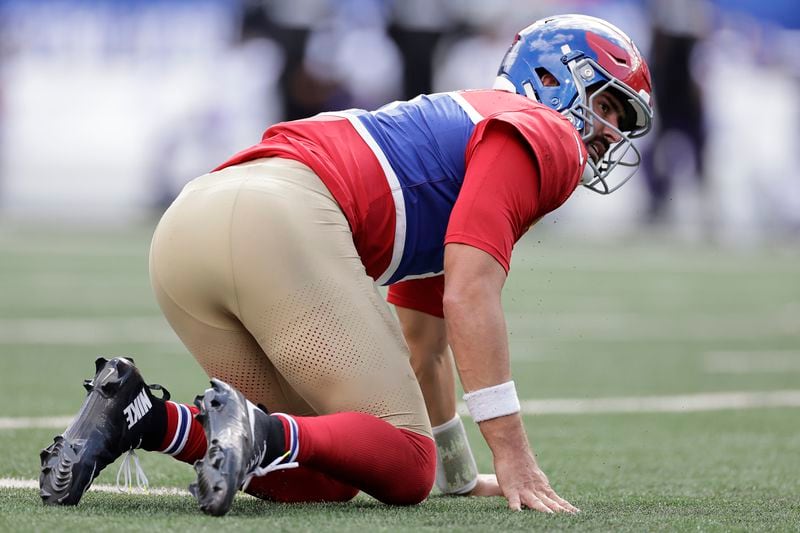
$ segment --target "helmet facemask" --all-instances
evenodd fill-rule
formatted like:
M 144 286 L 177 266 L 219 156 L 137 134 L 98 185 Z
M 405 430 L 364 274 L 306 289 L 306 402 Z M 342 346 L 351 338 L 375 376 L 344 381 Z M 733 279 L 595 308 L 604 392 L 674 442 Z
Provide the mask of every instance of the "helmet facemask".
M 573 78 L 578 96 L 569 107 L 565 108 L 562 112 L 581 133 L 584 143 L 592 140 L 598 123 L 621 139 L 610 146 L 599 161 L 588 159 L 586 169 L 581 180 L 581 184 L 597 193 L 608 194 L 617 190 L 634 175 L 642 159 L 638 149 L 631 140 L 640 137 L 649 132 L 652 121 L 652 112 L 646 98 L 636 93 L 605 70 L 592 58 L 581 55 L 567 60 L 567 66 Z M 613 97 L 620 101 L 625 112 L 625 117 L 621 117 L 620 126 L 615 126 L 594 112 L 594 100 L 605 91 L 613 92 Z M 609 176 L 618 166 L 628 169 L 612 181 Z

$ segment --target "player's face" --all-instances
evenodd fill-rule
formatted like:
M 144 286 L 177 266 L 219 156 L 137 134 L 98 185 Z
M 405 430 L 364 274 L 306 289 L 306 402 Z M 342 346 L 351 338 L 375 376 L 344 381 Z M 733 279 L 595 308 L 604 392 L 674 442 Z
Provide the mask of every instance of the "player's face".
M 594 162 L 598 162 L 608 150 L 611 144 L 619 142 L 621 138 L 617 132 L 596 119 L 594 122 L 594 130 L 592 136 L 586 141 L 587 151 Z M 594 98 L 592 106 L 593 111 L 601 118 L 616 127 L 619 127 L 619 124 L 623 117 L 624 109 L 621 103 L 613 94 L 608 91 L 603 91 Z

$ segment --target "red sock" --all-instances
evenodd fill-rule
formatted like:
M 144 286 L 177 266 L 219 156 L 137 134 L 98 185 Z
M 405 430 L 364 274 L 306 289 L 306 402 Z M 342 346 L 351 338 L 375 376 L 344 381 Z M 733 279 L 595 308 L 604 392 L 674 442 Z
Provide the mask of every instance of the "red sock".
M 192 464 L 197 460 L 202 458 L 206 450 L 206 438 L 203 427 L 194 417 L 200 411 L 195 406 L 166 401 L 167 429 L 158 451 L 171 455 L 181 461 Z
M 361 413 L 349 412 L 315 417 L 298 417 L 279 415 L 284 424 L 286 439 L 286 449 L 297 453 L 291 453 L 301 465 L 318 471 L 346 485 L 358 488 L 385 503 L 399 505 L 409 505 L 419 503 L 427 497 L 434 483 L 436 464 L 436 449 L 433 439 L 407 430 L 397 428 L 373 416 Z M 274 471 L 265 477 L 279 473 Z

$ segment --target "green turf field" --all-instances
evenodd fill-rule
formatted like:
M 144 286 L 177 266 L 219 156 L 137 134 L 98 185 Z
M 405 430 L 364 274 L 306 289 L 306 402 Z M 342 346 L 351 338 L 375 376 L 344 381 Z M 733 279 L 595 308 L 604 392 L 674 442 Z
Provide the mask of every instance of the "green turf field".
M 558 492 L 584 510 L 579 516 L 546 516 L 533 512 L 509 513 L 502 499 L 458 499 L 435 496 L 415 508 L 388 508 L 363 495 L 347 505 L 273 505 L 247 497 L 238 498 L 230 514 L 220 520 L 202 515 L 190 497 L 89 492 L 77 508 L 44 508 L 33 488 L 10 488 L 8 479 L 33 480 L 38 476 L 38 452 L 60 430 L 11 424 L 22 419 L 73 415 L 83 398 L 82 380 L 91 376 L 96 355 L 133 355 L 148 380 L 166 385 L 175 399 L 188 401 L 205 387 L 206 379 L 160 317 L 146 278 L 150 226 L 129 229 L 0 228 L 0 386 L 4 394 L 0 409 L 0 531 L 173 530 L 219 531 L 424 530 L 485 531 L 489 530 L 712 531 L 800 531 L 800 407 L 792 406 L 800 394 L 800 253 L 779 247 L 743 252 L 642 241 L 609 245 L 575 243 L 546 234 L 532 235 L 518 247 L 505 295 L 515 375 L 521 399 L 538 400 L 546 413 L 524 417 L 540 462 Z M 153 487 L 185 488 L 192 479 L 192 468 L 163 456 L 143 454 L 142 461 Z M 680 395 L 699 398 L 700 407 L 654 412 L 637 408 L 637 399 Z M 704 393 L 716 399 L 715 393 L 738 393 L 744 406 L 704 411 Z M 467 423 L 480 467 L 489 471 L 492 462 L 471 421 Z M 590 400 L 616 398 L 630 408 L 582 412 L 581 406 L 601 405 Z M 783 399 L 754 408 L 755 393 L 783 391 Z M 118 465 L 111 465 L 95 483 L 113 485 Z M 556 398 L 567 401 L 567 413 L 553 413 Z

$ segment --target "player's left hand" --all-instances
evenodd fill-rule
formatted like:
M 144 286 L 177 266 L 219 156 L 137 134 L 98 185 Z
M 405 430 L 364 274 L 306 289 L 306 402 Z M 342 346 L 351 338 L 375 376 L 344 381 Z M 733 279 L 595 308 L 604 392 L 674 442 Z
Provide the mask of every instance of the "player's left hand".
M 476 486 L 466 495 L 471 496 L 486 497 L 503 496 L 503 493 L 498 482 L 495 474 L 479 474 Z

